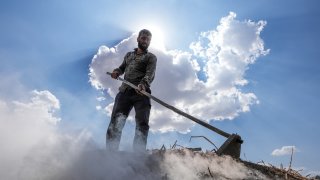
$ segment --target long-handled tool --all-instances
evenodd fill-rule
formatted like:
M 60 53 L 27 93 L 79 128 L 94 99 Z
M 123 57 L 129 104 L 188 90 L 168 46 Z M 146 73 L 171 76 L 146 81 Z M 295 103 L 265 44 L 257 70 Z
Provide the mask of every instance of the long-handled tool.
M 240 158 L 241 144 L 244 142 L 238 134 L 230 134 L 223 131 L 207 123 L 188 114 L 172 106 L 157 98 L 145 91 L 140 91 L 140 93 L 148 97 L 167 108 L 191 120 L 215 132 L 227 138 L 227 139 L 217 151 L 217 154 L 222 155 L 229 155 L 235 158 Z M 135 85 L 131 83 L 120 77 L 116 78 L 134 89 L 139 91 L 139 88 Z M 111 75 L 111 72 L 107 72 L 108 75 Z

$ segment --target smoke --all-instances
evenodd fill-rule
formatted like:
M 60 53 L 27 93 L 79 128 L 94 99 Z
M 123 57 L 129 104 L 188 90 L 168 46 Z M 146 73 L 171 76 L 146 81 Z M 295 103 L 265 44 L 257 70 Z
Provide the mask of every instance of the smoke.
M 60 132 L 57 125 L 62 119 L 57 115 L 57 111 L 60 110 L 60 102 L 50 91 L 38 91 L 36 90 L 31 92 L 26 100 L 7 101 L 0 99 L 0 141 L 1 145 L 0 152 L 0 179 L 31 179 L 35 180 L 66 179 L 142 179 L 153 179 L 154 173 L 150 173 L 149 166 L 145 164 L 147 157 L 140 154 L 113 152 L 108 152 L 97 145 L 93 140 L 92 133 L 84 129 L 77 133 L 69 134 Z
M 32 151 L 33 147 L 42 142 L 50 143 L 56 141 L 56 131 L 55 126 L 61 119 L 58 117 L 54 116 L 56 109 L 57 111 L 60 107 L 58 99 L 48 91 L 36 91 L 31 92 L 31 97 L 27 102 L 15 101 L 5 101 L 0 99 L 0 141 L 1 145 L 0 152 L 0 172 L 1 176 L 9 177 L 18 172 L 15 172 L 24 160 L 23 160 L 30 151 Z M 3 178 L 6 179 L 13 179 L 11 178 Z
M 144 163 L 148 161 L 147 156 L 145 156 L 128 152 L 112 152 L 98 148 L 95 144 L 85 137 L 81 137 L 81 134 L 78 139 L 62 137 L 56 144 L 40 148 L 41 147 L 35 147 L 34 151 L 26 157 L 22 167 L 19 170 L 18 174 L 18 179 L 39 179 L 44 180 L 59 179 L 63 180 L 72 179 L 82 180 L 93 179 L 117 180 L 128 179 L 138 180 L 139 179 L 155 179 L 156 173 L 150 173 L 150 168 Z
M 26 101 L 8 101 L 0 100 L 0 130 L 1 145 L 0 152 L 0 179 L 21 179 L 44 180 L 67 180 L 71 179 L 84 180 L 91 179 L 114 180 L 131 179 L 135 180 L 152 179 L 205 179 L 209 174 L 209 169 L 212 176 L 216 177 L 216 179 L 239 179 L 251 177 L 264 177 L 258 173 L 246 168 L 241 164 L 228 157 L 220 157 L 210 154 L 195 154 L 188 151 L 167 151 L 163 153 L 150 153 L 138 153 L 118 151 L 112 152 L 98 146 L 93 140 L 91 133 L 85 129 L 77 133 L 69 134 L 60 132 L 57 125 L 62 119 L 55 114 L 60 108 L 60 102 L 50 91 L 39 91 L 35 90 L 29 94 L 30 96 Z
M 194 153 L 188 150 L 182 150 L 178 152 L 176 151 L 166 153 L 164 160 L 161 166 L 163 170 L 167 175 L 168 179 L 183 179 L 187 180 L 204 179 L 269 179 L 264 175 L 258 171 L 247 168 L 246 166 L 228 156 L 218 156 L 212 153 Z

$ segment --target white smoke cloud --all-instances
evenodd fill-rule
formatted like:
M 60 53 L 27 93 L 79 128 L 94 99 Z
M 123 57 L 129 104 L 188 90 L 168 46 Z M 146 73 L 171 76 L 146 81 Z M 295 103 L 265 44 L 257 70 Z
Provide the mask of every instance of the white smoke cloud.
M 290 155 L 292 152 L 293 149 L 293 153 L 298 152 L 300 151 L 294 146 L 284 146 L 279 149 L 276 149 L 272 151 L 271 155 L 275 156 L 279 156 Z
M 213 154 L 207 153 L 205 154 L 195 153 L 188 151 L 184 150 L 177 153 L 169 152 L 165 154 L 163 162 L 161 165 L 162 171 L 167 174 L 168 179 L 182 179 L 186 180 L 205 179 L 269 179 L 269 178 L 257 171 L 248 168 L 243 164 L 236 161 L 228 156 L 218 156 Z
M 60 132 L 57 125 L 62 119 L 55 114 L 60 108 L 60 102 L 50 91 L 39 91 L 35 90 L 30 93 L 30 97 L 25 100 L 7 101 L 0 99 L 0 141 L 1 145 L 0 152 L 0 179 L 32 179 L 36 180 L 71 179 L 83 180 L 88 179 L 112 179 L 116 180 L 129 179 L 137 180 L 146 179 L 162 179 L 165 177 L 172 179 L 203 179 L 203 175 L 208 173 L 208 167 L 213 176 L 221 179 L 234 178 L 238 179 L 255 177 L 260 178 L 264 176 L 227 157 L 220 157 L 208 154 L 200 156 L 185 150 L 183 154 L 166 152 L 163 159 L 159 154 L 145 154 L 126 152 L 110 152 L 100 148 L 96 145 L 92 138 L 91 133 L 84 129 L 78 133 L 72 134 L 67 134 Z
M 0 174 L 9 176 L 16 173 L 14 171 L 19 166 L 28 152 L 32 150 L 33 147 L 42 141 L 54 141 L 56 137 L 54 128 L 61 118 L 55 117 L 54 112 L 60 108 L 58 99 L 48 91 L 38 91 L 36 90 L 31 93 L 32 97 L 26 102 L 15 101 L 7 102 L 0 99 L 0 140 L 1 144 L 0 153 L 0 159 L 1 163 Z M 3 178 L 6 179 L 13 179 L 11 178 Z
M 236 14 L 231 12 L 228 16 L 222 18 L 217 29 L 201 33 L 198 41 L 190 43 L 190 48 L 193 52 L 185 52 L 177 50 L 167 50 L 160 48 L 152 48 L 149 50 L 156 55 L 158 60 L 155 80 L 152 85 L 152 89 L 153 95 L 182 110 L 204 120 L 217 120 L 232 119 L 236 117 L 241 113 L 250 111 L 250 106 L 260 103 L 254 93 L 245 93 L 241 91 L 240 87 L 248 84 L 248 80 L 245 79 L 244 75 L 250 64 L 254 63 L 258 57 L 268 54 L 269 50 L 265 50 L 263 41 L 260 37 L 260 34 L 266 24 L 265 21 L 254 22 L 249 20 L 242 21 L 236 20 Z M 109 95 L 114 98 L 121 83 L 112 79 L 106 75 L 106 71 L 111 71 L 120 65 L 125 54 L 136 46 L 136 33 L 128 38 L 124 40 L 114 47 L 101 46 L 91 62 L 89 75 L 92 86 L 99 90 L 106 89 Z M 155 103 L 153 104 L 150 120 L 150 130 L 164 132 L 176 130 L 182 132 L 188 132 L 193 123 L 179 116 Z M 198 71 L 203 71 L 206 77 L 200 79 L 197 75 Z M 109 112 L 112 107 L 110 103 L 106 108 Z
M 101 149 L 95 144 L 90 133 L 85 129 L 78 133 L 72 134 L 67 134 L 60 132 L 57 125 L 62 120 L 55 114 L 60 108 L 60 102 L 51 92 L 34 90 L 26 100 L 21 100 L 9 101 L 0 99 L 0 141 L 1 145 L 0 152 L 0 179 L 37 179 L 41 180 L 56 179 L 129 179 L 154 179 L 152 173 L 149 173 L 149 168 L 141 155 L 132 155 L 129 153 L 111 153 Z M 140 172 L 136 172 L 134 168 L 138 168 Z

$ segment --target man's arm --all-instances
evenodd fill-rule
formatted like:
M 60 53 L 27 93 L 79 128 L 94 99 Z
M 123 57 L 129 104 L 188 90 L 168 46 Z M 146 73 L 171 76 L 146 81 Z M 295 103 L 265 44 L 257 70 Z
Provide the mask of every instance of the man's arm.
M 155 55 L 151 54 L 151 55 L 146 68 L 146 73 L 144 77 L 142 79 L 140 83 L 141 84 L 145 86 L 146 87 L 150 87 L 151 84 L 153 80 L 155 75 L 157 59 Z
M 127 53 L 124 58 L 123 62 L 122 63 L 118 68 L 114 69 L 111 75 L 112 78 L 117 79 L 120 75 L 124 74 L 125 70 L 127 64 L 126 63 L 129 53 Z

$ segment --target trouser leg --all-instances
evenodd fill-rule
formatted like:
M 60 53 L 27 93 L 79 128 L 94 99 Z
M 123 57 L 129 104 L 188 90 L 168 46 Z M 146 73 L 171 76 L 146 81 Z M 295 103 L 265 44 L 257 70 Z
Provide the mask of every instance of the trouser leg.
M 137 101 L 134 103 L 134 107 L 136 112 L 135 121 L 136 119 L 136 126 L 134 139 L 133 146 L 134 151 L 144 151 L 146 150 L 147 138 L 149 130 L 149 124 L 148 126 L 151 106 L 150 103 L 150 99 L 145 96 L 141 96 L 140 98 L 139 96 L 139 101 Z
M 106 137 L 106 145 L 107 149 L 112 150 L 118 150 L 121 138 L 122 130 L 125 124 L 126 119 L 129 113 L 132 108 L 132 105 L 129 100 L 124 93 L 120 92 L 116 95 L 115 101 L 112 113 L 110 122 L 107 130 Z

